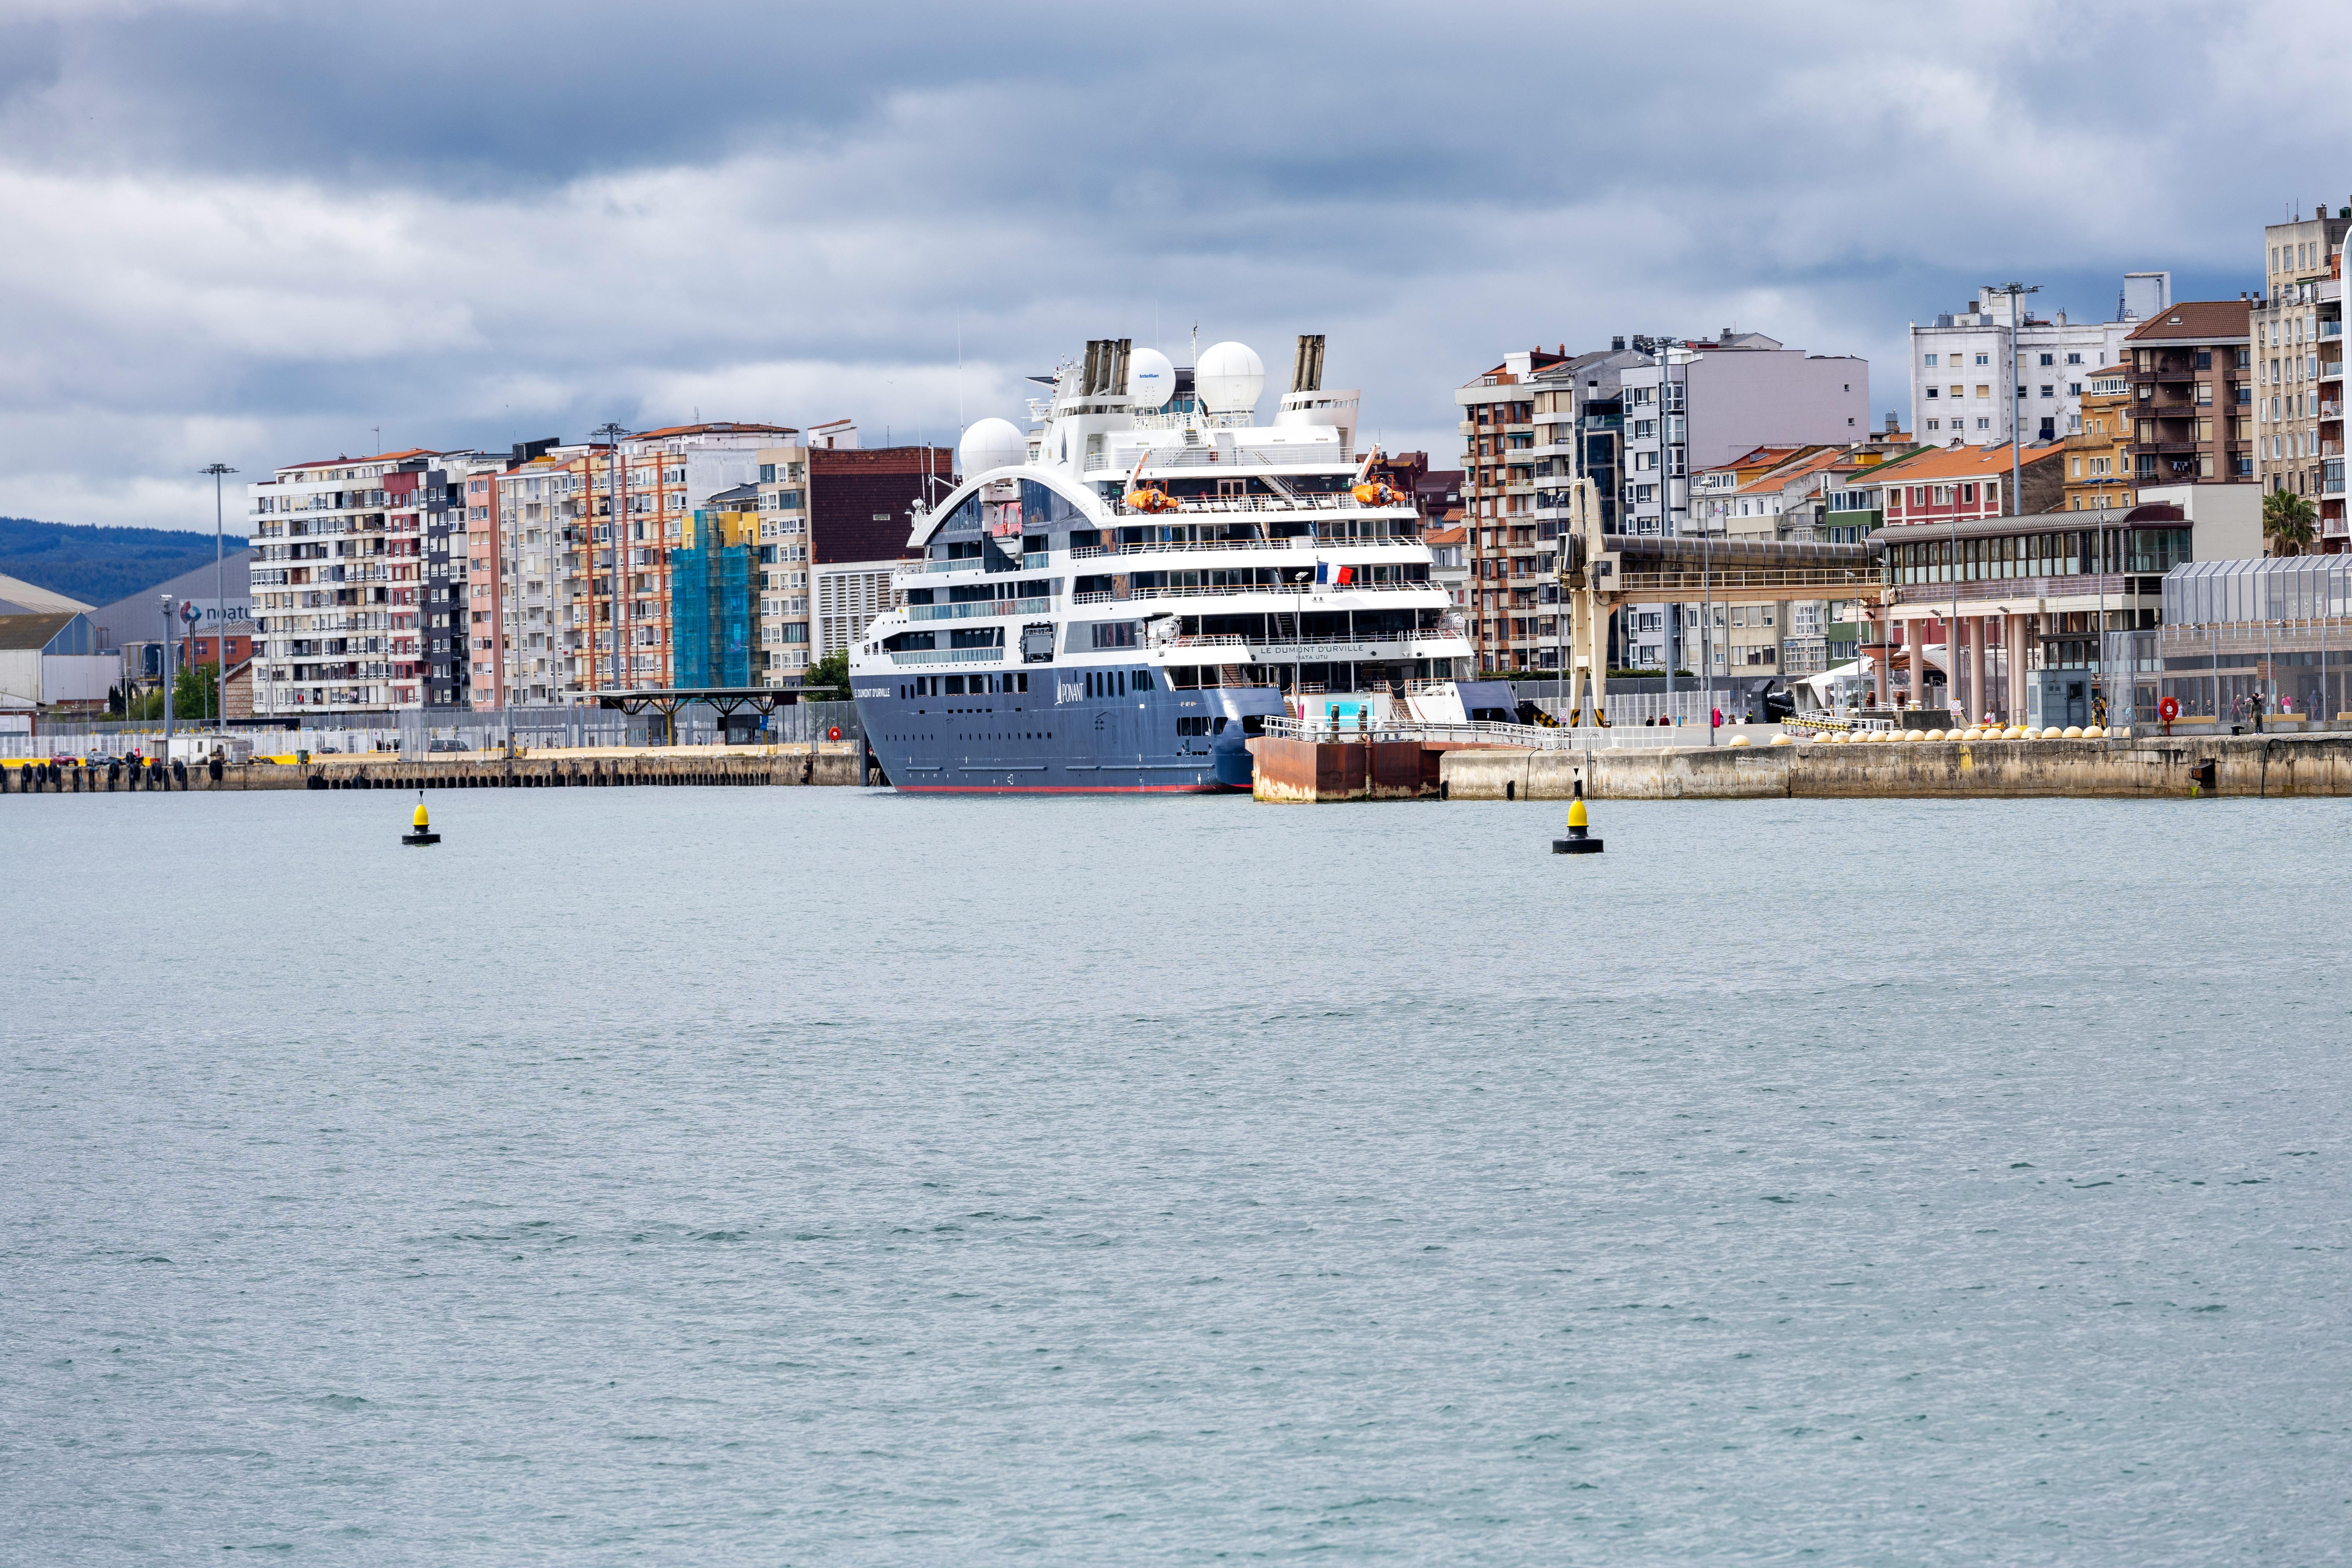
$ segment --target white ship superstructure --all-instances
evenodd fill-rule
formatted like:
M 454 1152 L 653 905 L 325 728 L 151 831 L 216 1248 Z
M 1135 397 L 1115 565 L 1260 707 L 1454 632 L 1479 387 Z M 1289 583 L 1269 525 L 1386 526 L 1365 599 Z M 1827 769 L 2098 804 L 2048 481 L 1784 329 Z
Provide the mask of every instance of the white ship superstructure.
M 853 684 L 870 742 L 893 784 L 908 789 L 1171 790 L 1249 787 L 1249 757 L 1242 743 L 1268 716 L 1408 712 L 1460 718 L 1451 682 L 1470 671 L 1465 631 L 1431 571 L 1411 497 L 1383 483 L 1357 440 L 1358 395 L 1321 389 L 1322 338 L 1300 338 L 1290 384 L 1269 425 L 1256 421 L 1265 377 L 1258 355 L 1241 343 L 1217 343 L 1187 368 L 1123 340 L 1098 340 L 1048 378 L 1052 396 L 1032 402 L 1029 433 L 1003 419 L 982 419 L 962 438 L 959 486 L 917 520 L 891 607 L 852 654 Z

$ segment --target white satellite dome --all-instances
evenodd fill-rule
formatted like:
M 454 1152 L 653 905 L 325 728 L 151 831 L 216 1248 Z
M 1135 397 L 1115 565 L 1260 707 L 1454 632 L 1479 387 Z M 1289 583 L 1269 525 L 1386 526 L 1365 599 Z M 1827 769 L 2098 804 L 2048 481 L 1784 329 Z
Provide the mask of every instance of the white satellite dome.
M 968 479 L 994 468 L 1024 465 L 1027 460 L 1028 442 L 1024 431 L 1006 419 L 992 417 L 977 421 L 966 429 L 958 447 L 960 472 Z
M 1163 407 L 1173 393 L 1175 385 L 1174 367 L 1167 356 L 1153 348 L 1137 348 L 1129 357 L 1127 393 L 1132 408 L 1139 412 Z
M 1265 382 L 1264 363 L 1257 353 L 1246 345 L 1233 341 L 1216 343 L 1202 353 L 1195 369 L 1195 389 L 1204 409 L 1211 414 L 1245 413 L 1254 410 L 1262 394 Z

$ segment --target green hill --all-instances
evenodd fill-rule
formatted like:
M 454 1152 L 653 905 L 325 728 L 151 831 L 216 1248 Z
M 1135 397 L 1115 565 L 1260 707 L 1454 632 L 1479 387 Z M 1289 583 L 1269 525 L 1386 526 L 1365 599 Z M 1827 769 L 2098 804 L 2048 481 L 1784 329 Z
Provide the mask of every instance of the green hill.
M 107 605 L 215 560 L 213 537 L 190 531 L 131 527 L 79 526 L 0 516 L 0 574 L 15 577 L 96 606 Z M 243 549 L 246 540 L 232 536 L 226 541 L 228 550 Z

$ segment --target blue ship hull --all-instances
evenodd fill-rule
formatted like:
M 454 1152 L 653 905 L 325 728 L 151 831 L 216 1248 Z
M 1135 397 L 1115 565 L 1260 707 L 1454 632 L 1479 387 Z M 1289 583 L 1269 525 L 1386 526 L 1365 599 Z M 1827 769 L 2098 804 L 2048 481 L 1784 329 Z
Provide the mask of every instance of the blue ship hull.
M 914 679 L 879 684 L 862 675 L 853 688 L 866 741 L 892 787 L 917 793 L 1204 793 L 1251 790 L 1254 762 L 1244 742 L 1258 727 L 1243 721 L 1283 714 L 1283 700 L 1274 688 L 1134 690 L 1102 696 L 1087 695 L 1086 672 L 1031 668 L 1028 691 L 918 696 Z

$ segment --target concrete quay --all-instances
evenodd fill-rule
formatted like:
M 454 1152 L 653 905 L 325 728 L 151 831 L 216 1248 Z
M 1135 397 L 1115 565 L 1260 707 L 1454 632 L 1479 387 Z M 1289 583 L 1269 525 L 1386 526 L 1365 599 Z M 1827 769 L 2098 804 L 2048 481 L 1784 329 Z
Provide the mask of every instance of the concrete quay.
M 817 751 L 752 748 L 541 751 L 508 757 L 501 753 L 438 754 L 407 761 L 392 752 L 313 757 L 306 763 L 252 763 L 222 766 L 216 774 L 209 764 L 142 771 L 134 780 L 127 772 L 111 784 L 114 790 L 165 789 L 184 791 L 365 789 L 415 791 L 471 788 L 855 785 L 864 783 L 861 754 L 854 746 L 836 745 Z M 36 764 L 6 769 L 4 793 L 104 793 L 110 787 L 106 767 L 56 769 L 56 779 L 36 776 Z
M 1439 761 L 1440 795 L 1445 799 L 1567 801 L 1581 781 L 1587 797 L 1605 799 L 2152 797 L 2210 795 L 2254 798 L 2352 795 L 2352 734 L 2136 737 L 2111 741 L 1923 741 L 1865 746 L 1808 744 L 1764 748 L 1696 748 L 1545 752 L 1491 749 L 1452 751 Z

